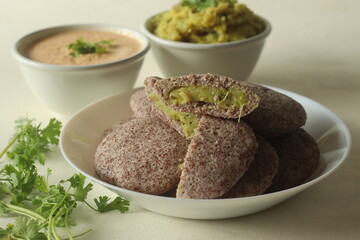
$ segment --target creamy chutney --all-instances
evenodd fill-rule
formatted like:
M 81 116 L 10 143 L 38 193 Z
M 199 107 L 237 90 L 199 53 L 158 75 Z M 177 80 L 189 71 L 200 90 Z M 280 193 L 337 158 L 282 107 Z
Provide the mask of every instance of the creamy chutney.
M 141 50 L 142 44 L 137 40 L 131 37 L 113 32 L 100 31 L 94 30 L 71 30 L 52 35 L 39 40 L 29 47 L 29 49 L 25 52 L 25 56 L 32 60 L 48 64 L 63 65 L 89 65 L 100 64 L 117 61 L 132 56 Z M 95 43 L 106 40 L 112 40 L 112 44 L 110 47 L 106 46 L 107 51 L 103 53 L 96 53 L 82 54 L 78 57 L 74 57 L 69 54 L 73 51 L 68 49 L 68 45 L 75 42 L 82 37 L 87 42 Z

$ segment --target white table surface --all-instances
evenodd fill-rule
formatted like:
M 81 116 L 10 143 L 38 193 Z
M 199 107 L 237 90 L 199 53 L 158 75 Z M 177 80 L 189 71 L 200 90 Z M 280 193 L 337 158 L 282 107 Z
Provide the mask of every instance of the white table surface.
M 273 26 L 273 30 L 267 42 L 260 60 L 249 81 L 265 84 L 289 90 L 304 95 L 317 101 L 329 108 L 343 119 L 351 131 L 353 142 L 353 148 L 348 159 L 340 169 L 325 180 L 294 197 L 272 208 L 256 214 L 232 219 L 207 221 L 179 219 L 155 214 L 132 205 L 127 215 L 114 212 L 99 214 L 90 211 L 84 207 L 80 207 L 76 214 L 79 224 L 75 232 L 92 227 L 93 231 L 81 239 L 254 239 L 360 239 L 360 87 L 360 0 L 331 0 L 303 1 L 287 0 L 268 1 L 264 0 L 252 1 L 242 1 L 256 12 L 269 19 Z M 27 86 L 11 53 L 14 42 L 23 35 L 35 30 L 50 26 L 74 23 L 113 23 L 139 30 L 142 22 L 146 17 L 162 10 L 167 9 L 179 1 L 173 0 L 132 1 L 116 0 L 95 1 L 91 0 L 1 0 L 0 7 L 0 70 L 0 149 L 4 148 L 13 132 L 14 121 L 19 117 L 27 115 L 45 123 L 54 115 L 37 101 Z M 48 158 L 48 166 L 54 169 L 52 177 L 53 181 L 69 177 L 75 171 L 64 161 L 59 148 L 55 148 Z M 162 75 L 150 50 L 146 58 L 136 85 L 141 87 L 144 77 L 151 75 Z M 116 195 L 96 184 L 90 197 L 102 194 Z M 12 219 L 0 218 L 0 226 L 4 227 Z

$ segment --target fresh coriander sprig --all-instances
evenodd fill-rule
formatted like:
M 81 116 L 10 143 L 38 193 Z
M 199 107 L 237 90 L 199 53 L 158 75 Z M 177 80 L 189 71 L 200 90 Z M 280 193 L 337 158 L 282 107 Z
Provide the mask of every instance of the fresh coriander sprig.
M 84 203 L 92 209 L 99 212 L 103 212 L 113 210 L 117 210 L 123 213 L 129 210 L 129 202 L 121 197 L 116 197 L 113 201 L 105 195 L 94 199 L 95 208 L 86 200 L 88 193 L 92 190 L 93 186 L 91 183 L 85 184 L 85 176 L 80 174 L 76 174 L 66 180 L 62 180 L 56 185 L 49 185 L 49 178 L 51 171 L 49 168 L 46 175 L 39 175 L 35 163 L 45 164 L 45 154 L 50 151 L 50 145 L 58 145 L 61 123 L 55 119 L 51 119 L 49 123 L 45 128 L 41 128 L 41 124 L 35 125 L 34 120 L 27 118 L 22 118 L 16 122 L 16 133 L 9 143 L 0 154 L 0 159 L 6 155 L 10 161 L 0 171 L 0 194 L 11 197 L 10 203 L 4 199 L 0 200 L 0 217 L 9 213 L 15 213 L 22 216 L 17 218 L 14 224 L 8 224 L 6 228 L 0 228 L 0 239 L 31 239 L 35 240 L 50 239 L 62 240 L 56 228 L 64 227 L 68 235 L 68 240 L 85 234 L 91 230 L 73 236 L 69 228 L 77 224 L 71 217 L 72 212 L 76 207 L 78 203 Z
M 67 48 L 73 51 L 69 54 L 73 57 L 78 57 L 82 54 L 102 53 L 106 52 L 107 51 L 109 47 L 111 47 L 114 40 L 105 40 L 95 43 L 90 42 L 86 42 L 83 38 L 82 36 L 75 41 L 76 42 L 70 43 Z
M 43 165 L 45 164 L 45 154 L 50 151 L 50 145 L 57 145 L 59 141 L 58 137 L 59 137 L 61 127 L 61 123 L 55 119 L 51 119 L 46 127 L 41 128 L 41 124 L 35 125 L 34 119 L 25 118 L 21 118 L 15 121 L 15 134 L 10 142 L 0 154 L 0 159 L 6 154 L 11 163 L 5 165 L 0 171 L 0 192 L 4 192 L 12 197 L 11 203 L 15 205 L 21 205 L 24 200 L 32 193 L 37 182 L 39 182 L 39 177 L 35 163 L 38 162 Z

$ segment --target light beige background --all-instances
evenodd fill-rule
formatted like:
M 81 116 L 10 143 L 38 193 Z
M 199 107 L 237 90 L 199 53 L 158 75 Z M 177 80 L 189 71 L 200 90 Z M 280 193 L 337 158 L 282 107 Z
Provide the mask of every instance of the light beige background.
M 353 140 L 353 149 L 348 159 L 342 167 L 327 179 L 283 203 L 271 209 L 252 215 L 228 220 L 202 221 L 179 219 L 158 215 L 133 206 L 130 212 L 124 215 L 114 212 L 103 214 L 94 213 L 82 207 L 78 211 L 79 230 L 92 228 L 93 232 L 82 239 L 258 239 L 322 239 L 326 240 L 349 239 L 360 239 L 360 108 L 360 0 L 325 0 L 309 1 L 284 0 L 270 1 L 266 0 L 244 1 L 257 13 L 269 19 L 273 26 L 273 30 L 267 42 L 263 54 L 250 80 L 256 82 L 286 89 L 304 95 L 317 101 L 329 108 L 342 118 L 350 129 Z M 35 30 L 50 26 L 73 23 L 113 23 L 139 30 L 141 24 L 146 17 L 159 11 L 167 9 L 179 1 L 171 0 L 154 0 L 150 1 L 136 0 L 104 0 L 100 1 L 88 0 L 1 0 L 0 13 L 0 150 L 5 146 L 13 130 L 14 120 L 27 114 L 39 121 L 47 121 L 53 115 L 33 97 L 10 53 L 14 43 L 21 36 Z M 64 160 L 57 147 L 48 159 L 48 166 L 54 169 L 53 180 L 69 177 L 74 171 Z M 144 78 L 149 75 L 162 75 L 150 51 L 146 58 L 136 86 L 141 86 Z M 92 195 L 105 194 L 113 195 L 108 190 L 96 185 Z M 11 218 L 1 218 L 0 226 L 4 226 Z

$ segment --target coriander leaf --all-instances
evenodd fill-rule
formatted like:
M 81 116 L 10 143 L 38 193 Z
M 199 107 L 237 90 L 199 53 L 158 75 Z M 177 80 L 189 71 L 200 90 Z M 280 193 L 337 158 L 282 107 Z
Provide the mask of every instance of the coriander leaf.
M 11 239 L 10 235 L 12 231 L 14 225 L 12 224 L 7 224 L 6 229 L 0 227 L 0 239 L 3 240 L 10 240 L 8 239 L 12 240 Z
M 15 234 L 18 238 L 23 237 L 24 239 L 37 240 L 46 240 L 47 238 L 44 234 L 44 233 L 39 232 L 41 228 L 39 223 L 36 220 L 28 218 L 22 217 L 18 217 L 13 228 L 14 235 Z
M 0 217 L 5 215 L 10 212 L 6 205 L 5 205 L 3 201 L 0 201 Z
M 74 174 L 73 176 L 66 180 L 62 180 L 61 183 L 70 182 L 72 188 L 75 188 L 79 186 L 83 186 L 85 182 L 85 176 L 81 174 Z
M 50 151 L 49 147 L 49 143 L 53 144 L 57 144 L 61 126 L 61 123 L 56 120 L 50 120 L 49 125 L 43 129 L 41 129 L 41 124 L 35 126 L 33 119 L 26 118 L 22 118 L 16 121 L 16 134 L 8 145 L 5 149 L 0 155 L 0 159 L 5 152 L 6 152 L 9 159 L 12 159 L 19 168 L 20 169 L 26 169 L 37 161 L 44 165 L 45 161 L 45 156 L 44 154 Z
M 36 213 L 37 213 L 46 218 L 48 218 L 50 215 L 52 211 L 52 210 L 56 204 L 55 203 L 51 203 L 44 201 L 44 199 L 39 198 L 37 199 L 32 201 L 32 202 L 35 206 L 38 205 L 40 206 L 37 208 L 36 209 Z
M 113 210 L 117 210 L 123 213 L 127 212 L 129 209 L 129 201 L 125 200 L 125 199 L 120 197 L 116 197 L 113 201 L 109 202 L 110 200 L 110 198 L 106 196 L 100 196 L 99 199 L 94 199 L 96 205 L 97 205 L 99 213 L 100 212 L 104 212 Z
M 4 182 L 0 182 L 0 193 L 11 194 L 11 190 L 9 186 Z
M 74 190 L 74 196 L 76 201 L 78 201 L 85 202 L 88 192 L 92 190 L 93 185 L 91 183 L 87 184 L 84 188 L 86 178 L 84 175 L 80 174 L 76 174 L 72 176 L 72 177 L 65 181 L 61 181 L 64 182 L 66 182 L 67 181 L 71 183 L 71 186 Z
M 73 57 L 78 57 L 82 54 L 102 53 L 107 51 L 108 47 L 111 47 L 114 40 L 105 40 L 95 43 L 90 42 L 86 42 L 83 38 L 84 37 L 79 37 L 75 42 L 71 43 L 68 45 L 68 49 L 73 51 L 69 54 Z
M 48 124 L 45 128 L 41 130 L 41 134 L 44 141 L 45 142 L 50 143 L 56 145 L 59 143 L 59 138 L 58 138 L 60 134 L 60 130 L 62 126 L 62 123 L 54 118 L 51 118 Z
M 88 192 L 90 192 L 92 190 L 93 186 L 93 184 L 89 183 L 85 186 L 86 187 L 80 186 L 75 189 L 75 200 L 78 201 L 85 202 L 85 201 L 87 197 Z
M 35 166 L 30 166 L 29 169 L 24 170 L 20 170 L 11 164 L 7 164 L 0 172 L 3 179 L 1 186 L 1 191 L 8 194 L 12 197 L 11 203 L 15 205 L 20 205 L 22 201 L 26 200 L 29 195 L 33 191 L 34 187 L 34 183 L 37 175 L 37 171 Z
M 209 7 L 216 7 L 218 3 L 218 0 L 184 0 L 182 3 L 183 6 L 186 6 L 193 7 L 199 11 L 200 11 Z
M 37 172 L 35 166 L 31 166 L 28 170 L 18 171 L 18 170 L 14 168 L 10 168 L 10 165 L 8 165 L 8 174 L 10 175 L 12 182 L 12 187 L 20 190 L 24 192 L 25 193 L 30 193 L 33 189 L 36 177 L 37 177 Z
M 42 176 L 38 175 L 35 180 L 35 184 L 34 187 L 38 190 L 43 193 L 45 193 L 49 191 L 48 186 L 48 179 L 51 173 L 51 169 L 47 169 L 47 174 L 46 176 Z
M 237 3 L 237 0 L 183 0 L 181 3 L 181 5 L 186 6 L 188 6 L 199 11 L 203 10 L 210 7 L 215 7 L 221 2 L 225 2 L 230 4 L 231 7 L 233 4 Z

